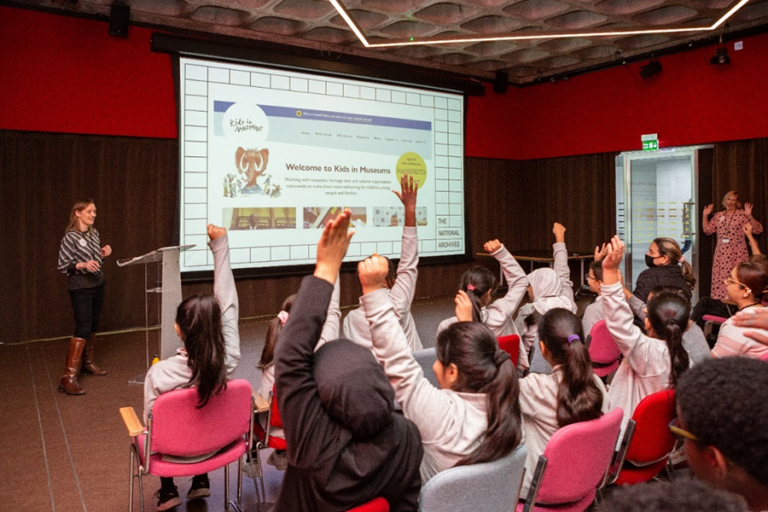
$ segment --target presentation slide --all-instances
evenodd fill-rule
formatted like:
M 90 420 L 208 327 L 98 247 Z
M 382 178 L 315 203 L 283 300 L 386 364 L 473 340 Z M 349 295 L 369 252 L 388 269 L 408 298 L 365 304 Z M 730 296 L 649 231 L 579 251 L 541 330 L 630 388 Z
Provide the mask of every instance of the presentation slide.
M 315 261 L 317 243 L 324 225 L 347 207 L 352 211 L 352 223 L 356 230 L 346 260 L 355 261 L 375 253 L 399 259 L 404 213 L 402 204 L 392 190 L 399 190 L 402 174 L 412 175 L 418 184 L 417 222 L 420 257 L 463 255 L 465 250 L 463 151 L 464 97 L 456 94 L 213 61 L 180 58 L 180 245 L 195 244 L 194 248 L 181 253 L 181 272 L 213 270 L 213 259 L 207 247 L 206 224 L 211 223 L 228 228 L 232 268 L 256 268 L 311 264 Z

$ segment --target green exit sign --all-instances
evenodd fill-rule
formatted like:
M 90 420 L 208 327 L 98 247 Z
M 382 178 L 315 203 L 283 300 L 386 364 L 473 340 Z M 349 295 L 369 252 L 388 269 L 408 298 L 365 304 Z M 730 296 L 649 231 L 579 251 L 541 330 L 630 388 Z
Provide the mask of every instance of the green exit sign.
M 658 134 L 648 134 L 641 136 L 642 148 L 643 151 L 655 151 L 659 149 L 658 142 Z

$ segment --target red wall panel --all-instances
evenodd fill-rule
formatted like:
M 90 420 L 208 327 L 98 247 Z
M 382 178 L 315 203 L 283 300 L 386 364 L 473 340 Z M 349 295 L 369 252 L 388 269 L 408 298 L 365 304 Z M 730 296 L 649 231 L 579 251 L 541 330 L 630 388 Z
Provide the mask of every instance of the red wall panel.
M 470 97 L 467 118 L 466 154 L 471 157 L 509 159 L 530 159 L 639 149 L 641 133 L 659 133 L 661 147 L 764 137 L 768 137 L 768 101 L 764 90 L 768 82 L 768 34 L 745 38 L 743 51 L 735 52 L 729 44 L 732 61 L 728 66 L 709 66 L 714 46 L 660 58 L 664 71 L 647 81 L 639 77 L 641 62 L 580 76 L 565 82 L 549 83 L 522 89 L 509 88 L 505 95 L 494 94 L 489 83 L 485 97 Z M 176 112 L 170 57 L 150 51 L 151 30 L 131 26 L 128 39 L 109 37 L 106 23 L 0 6 L 0 129 L 171 138 L 177 137 Z
M 4 7 L 0 8 L 0 128 L 30 131 L 119 135 L 164 138 L 177 138 L 175 97 L 169 55 L 150 52 L 151 30 L 131 26 L 128 39 L 108 36 L 108 23 Z

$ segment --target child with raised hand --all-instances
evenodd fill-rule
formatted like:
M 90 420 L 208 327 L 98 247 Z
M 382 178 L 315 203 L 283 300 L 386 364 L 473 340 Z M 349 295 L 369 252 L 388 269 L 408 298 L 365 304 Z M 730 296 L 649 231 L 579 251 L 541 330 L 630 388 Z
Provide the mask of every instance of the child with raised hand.
M 453 322 L 438 334 L 435 347 L 437 358 L 433 368 L 441 389 L 435 388 L 425 377 L 423 371 L 412 355 L 386 289 L 387 264 L 384 258 L 375 255 L 358 264 L 358 271 L 363 289 L 362 306 L 371 329 L 374 354 L 383 367 L 404 414 L 418 426 L 424 447 L 424 457 L 421 464 L 421 478 L 424 483 L 437 473 L 452 467 L 496 460 L 509 454 L 521 442 L 521 432 L 517 373 L 507 353 L 499 349 L 495 334 L 484 324 L 477 322 Z
M 528 282 L 525 273 L 519 264 L 498 239 L 485 242 L 483 249 L 498 261 L 508 284 L 507 294 L 502 298 L 492 302 L 492 296 L 498 284 L 495 276 L 486 267 L 474 266 L 467 270 L 462 276 L 459 290 L 455 298 L 457 316 L 446 319 L 439 324 L 437 331 L 438 336 L 451 325 L 460 321 L 474 321 L 482 323 L 491 330 L 494 336 L 499 337 L 518 333 L 512 318 L 523 297 L 528 286 Z M 470 316 L 461 316 L 462 305 L 467 303 L 471 306 L 469 310 Z M 524 367 L 528 366 L 527 357 L 521 357 Z
M 387 258 L 388 268 L 386 283 L 392 301 L 395 307 L 395 311 L 412 351 L 423 348 L 411 311 L 411 306 L 414 298 L 418 273 L 418 240 L 416 222 L 416 208 L 418 185 L 412 176 L 404 174 L 401 179 L 401 192 L 393 190 L 403 204 L 405 212 L 400 261 L 396 268 L 393 262 Z M 359 308 L 349 312 L 344 319 L 343 328 L 344 335 L 364 347 L 371 348 L 371 334 L 363 311 Z
M 549 309 L 541 318 L 538 327 L 540 353 L 552 367 L 551 374 L 531 373 L 520 381 L 520 405 L 526 435 L 524 443 L 527 449 L 522 495 L 526 495 L 538 461 L 552 435 L 560 428 L 573 423 L 595 419 L 611 410 L 611 401 L 601 379 L 594 375 L 580 321 L 572 311 L 560 308 Z
M 144 419 L 146 423 L 155 401 L 160 394 L 182 388 L 197 387 L 200 407 L 204 407 L 210 398 L 226 387 L 226 381 L 232 377 L 240 357 L 238 325 L 238 299 L 229 259 L 229 249 L 226 229 L 209 224 L 207 228 L 209 244 L 214 256 L 214 295 L 195 295 L 184 300 L 177 308 L 175 330 L 185 346 L 177 350 L 177 355 L 150 366 L 144 383 Z M 182 503 L 172 478 L 161 478 L 161 488 L 158 492 L 158 511 L 165 511 Z M 191 499 L 210 496 L 208 474 L 194 476 L 187 498 Z M 201 460 L 214 455 L 213 453 L 195 460 Z
M 551 372 L 551 367 L 541 356 L 540 352 L 536 348 L 536 343 L 539 339 L 537 330 L 538 322 L 542 315 L 554 308 L 564 308 L 574 313 L 578 310 L 575 304 L 565 242 L 565 235 L 566 229 L 561 223 L 554 223 L 552 232 L 555 236 L 553 247 L 554 268 L 544 268 L 536 269 L 528 275 L 528 294 L 531 302 L 522 307 L 517 315 L 516 326 L 521 335 L 521 341 L 526 355 L 530 352 L 531 357 L 530 364 L 532 372 L 545 373 Z
M 344 339 L 330 341 L 315 351 L 326 316 L 333 288 L 352 233 L 348 231 L 350 212 L 346 209 L 343 214 L 326 225 L 317 248 L 317 263 L 314 275 L 304 279 L 275 347 L 276 396 L 283 424 L 288 450 L 288 465 L 274 509 L 278 512 L 303 510 L 346 511 L 380 496 L 386 498 L 392 511 L 416 511 L 420 487 L 418 471 L 423 452 L 416 426 L 394 410 L 394 394 L 381 367 L 368 349 Z
M 619 268 L 624 256 L 625 244 L 618 236 L 614 236 L 603 262 L 603 281 L 601 288 L 606 325 L 624 357 L 616 373 L 609 390 L 612 406 L 622 408 L 624 412 L 623 429 L 641 400 L 652 393 L 675 387 L 678 379 L 689 366 L 689 356 L 682 344 L 682 336 L 687 327 L 690 313 L 690 303 L 675 293 L 663 292 L 656 295 L 648 302 L 645 322 L 646 336 L 633 322 L 634 316 L 625 298 Z

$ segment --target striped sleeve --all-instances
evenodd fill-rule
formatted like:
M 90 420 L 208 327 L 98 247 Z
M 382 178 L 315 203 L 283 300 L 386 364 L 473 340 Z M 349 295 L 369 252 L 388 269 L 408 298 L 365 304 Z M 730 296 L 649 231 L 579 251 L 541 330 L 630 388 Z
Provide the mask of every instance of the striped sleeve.
M 75 233 L 69 230 L 65 235 L 61 242 L 58 260 L 58 270 L 62 273 L 66 274 L 74 272 L 77 262 L 76 257 L 78 252 L 77 243 L 77 237 Z

